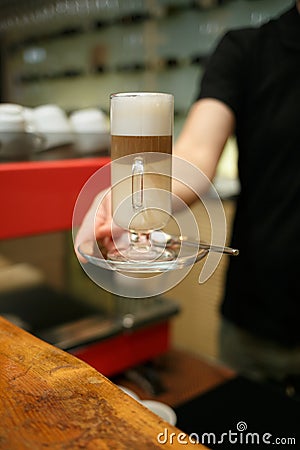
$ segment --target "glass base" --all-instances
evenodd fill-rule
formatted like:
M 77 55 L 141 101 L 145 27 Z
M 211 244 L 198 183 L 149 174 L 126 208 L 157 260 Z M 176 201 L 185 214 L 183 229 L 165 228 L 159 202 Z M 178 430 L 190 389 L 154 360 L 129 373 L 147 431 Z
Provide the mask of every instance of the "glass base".
M 108 252 L 107 258 L 113 261 L 171 261 L 174 259 L 175 255 L 173 251 L 162 247 L 152 245 L 148 242 L 136 242 L 130 244 L 125 248 L 116 248 Z
M 131 231 L 129 234 L 129 243 L 124 246 L 124 242 L 120 244 L 120 246 L 117 245 L 113 250 L 109 251 L 106 258 L 112 261 L 123 262 L 155 262 L 172 261 L 175 257 L 175 253 L 171 250 L 166 248 L 166 246 L 162 246 L 156 245 L 151 242 L 150 235 L 149 233 L 138 233 Z
M 136 246 L 129 246 L 128 248 L 124 248 L 116 249 L 109 251 L 107 255 L 107 259 L 114 261 L 120 261 L 127 262 L 125 261 L 144 262 L 148 262 L 158 261 L 156 262 L 165 261 L 170 261 L 174 259 L 176 254 L 171 250 L 158 247 L 152 247 L 152 246 L 148 248 Z

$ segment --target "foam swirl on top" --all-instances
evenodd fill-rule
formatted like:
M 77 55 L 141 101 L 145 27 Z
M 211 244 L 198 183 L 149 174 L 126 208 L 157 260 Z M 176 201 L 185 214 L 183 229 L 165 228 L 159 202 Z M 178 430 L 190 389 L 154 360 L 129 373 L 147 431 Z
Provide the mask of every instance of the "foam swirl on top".
M 160 93 L 138 92 L 134 93 L 120 93 L 111 95 L 111 107 L 110 111 L 111 123 L 111 135 L 128 136 L 165 136 L 172 135 L 173 127 L 174 105 L 174 98 L 172 94 Z

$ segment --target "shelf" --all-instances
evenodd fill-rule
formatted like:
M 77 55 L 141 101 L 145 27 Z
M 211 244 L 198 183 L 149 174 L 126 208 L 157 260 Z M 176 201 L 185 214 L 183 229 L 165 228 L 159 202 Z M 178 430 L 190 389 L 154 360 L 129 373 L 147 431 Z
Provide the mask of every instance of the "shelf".
M 2 218 L 0 230 L 0 239 L 4 239 L 59 231 L 71 229 L 73 211 L 78 195 L 88 178 L 100 168 L 109 162 L 109 157 L 97 157 L 99 158 L 76 159 L 49 161 L 19 162 L 0 164 L 0 201 L 2 213 Z M 109 179 L 103 179 L 103 185 L 99 187 L 99 191 L 109 185 Z
M 79 78 L 82 78 L 96 75 L 100 77 L 108 73 L 115 74 L 131 74 L 149 71 L 159 74 L 168 71 L 173 71 L 177 69 L 193 66 L 203 66 L 206 62 L 210 54 L 203 52 L 179 58 L 174 56 L 162 57 L 147 61 L 141 60 L 132 61 L 129 63 L 124 63 L 113 65 L 104 64 L 98 65 L 88 69 L 72 67 L 51 73 L 49 72 L 42 72 L 38 73 L 35 71 L 31 73 L 20 73 L 14 80 L 22 84 L 28 84 L 40 82 Z
M 218 6 L 222 6 L 222 0 L 217 0 L 217 5 L 211 0 L 211 5 L 207 4 L 207 0 L 201 6 L 201 2 L 193 0 L 183 0 L 182 4 L 170 2 L 165 3 L 165 1 L 159 2 L 158 7 L 154 8 L 142 4 L 140 8 L 135 6 L 126 10 L 124 8 L 125 4 L 120 8 L 110 7 L 112 13 L 105 15 L 105 11 L 102 7 L 102 16 L 101 13 L 101 7 L 93 11 L 87 6 L 86 12 L 91 18 L 82 25 L 82 20 L 76 24 L 66 24 L 49 31 L 46 27 L 38 33 L 33 33 L 22 39 L 18 38 L 11 43 L 9 47 L 9 52 L 14 52 L 24 48 L 42 44 L 45 42 L 60 40 L 72 36 L 80 36 L 87 31 L 101 30 L 116 26 L 125 26 L 139 25 L 149 21 L 164 20 L 186 11 L 195 11 L 204 12 L 208 10 L 213 10 Z M 4 19 L 0 25 L 5 28 L 13 25 L 13 21 L 6 25 Z M 13 19 L 20 22 L 20 19 L 14 10 Z M 48 11 L 44 8 L 43 14 L 45 19 Z M 74 10 L 69 10 L 70 16 L 74 15 Z M 29 15 L 28 7 L 26 7 L 26 15 Z M 84 9 L 81 9 L 81 14 L 84 14 Z M 24 15 L 20 14 L 22 22 Z M 34 11 L 30 16 L 34 18 Z M 66 7 L 68 10 L 69 6 L 67 3 Z

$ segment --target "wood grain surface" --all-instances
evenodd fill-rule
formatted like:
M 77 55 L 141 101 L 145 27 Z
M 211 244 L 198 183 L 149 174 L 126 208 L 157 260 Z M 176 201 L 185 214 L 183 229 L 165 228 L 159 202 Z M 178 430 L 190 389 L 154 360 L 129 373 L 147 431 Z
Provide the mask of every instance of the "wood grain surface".
M 65 449 L 71 450 L 82 449 L 129 450 L 200 448 L 206 448 L 186 440 L 187 444 L 178 442 L 179 430 L 169 425 L 126 394 L 110 381 L 90 366 L 73 356 L 42 341 L 0 317 L 0 387 L 1 391 L 0 404 L 0 449 L 7 450 Z M 160 443 L 157 437 L 163 431 L 168 438 L 166 442 Z

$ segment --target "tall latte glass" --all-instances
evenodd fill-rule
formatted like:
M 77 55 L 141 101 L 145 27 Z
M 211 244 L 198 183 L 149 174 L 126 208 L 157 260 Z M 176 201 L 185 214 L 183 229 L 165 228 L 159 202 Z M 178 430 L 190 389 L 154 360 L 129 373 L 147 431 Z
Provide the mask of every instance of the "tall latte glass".
M 162 93 L 140 92 L 112 94 L 110 114 L 111 126 L 111 161 L 112 207 L 113 221 L 120 227 L 129 231 L 130 242 L 128 247 L 118 248 L 109 254 L 110 259 L 144 261 L 157 259 L 162 260 L 172 259 L 172 252 L 153 247 L 149 238 L 150 233 L 154 230 L 162 229 L 169 220 L 171 212 L 171 185 L 174 103 L 173 95 Z

